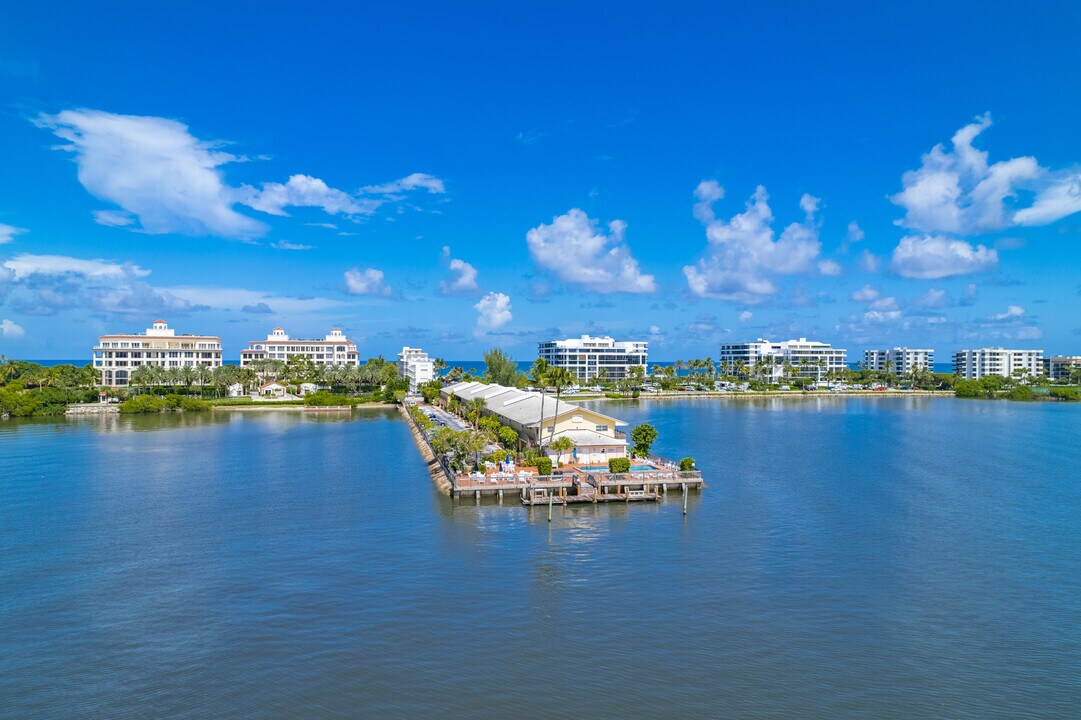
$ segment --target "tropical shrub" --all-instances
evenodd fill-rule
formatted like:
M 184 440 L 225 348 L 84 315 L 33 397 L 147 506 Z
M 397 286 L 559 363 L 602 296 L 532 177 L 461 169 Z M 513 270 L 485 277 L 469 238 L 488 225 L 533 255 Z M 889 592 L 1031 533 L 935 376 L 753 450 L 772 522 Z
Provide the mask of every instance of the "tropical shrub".
M 310 393 L 304 397 L 304 404 L 308 406 L 349 406 L 357 404 L 358 399 L 350 396 L 333 394 L 322 390 L 312 393 Z
M 119 412 L 124 413 L 159 413 L 164 411 L 167 407 L 167 401 L 163 398 L 147 395 L 140 395 L 124 401 L 119 404 Z
M 633 456 L 638 457 L 644 457 L 648 456 L 652 445 L 657 439 L 658 434 L 655 428 L 649 424 L 642 424 L 635 427 L 631 433 L 631 438 L 634 444 L 632 451 Z
M 1029 401 L 1033 400 L 1033 391 L 1031 387 L 1027 385 L 1019 385 L 1010 389 L 1006 394 L 1007 399 L 1014 401 Z
M 695 470 L 695 462 L 693 458 L 689 457 L 684 457 L 679 462 L 679 467 L 682 472 L 691 471 Z
M 610 473 L 617 474 L 626 473 L 630 471 L 630 460 L 627 458 L 610 458 L 608 462 Z
M 1077 401 L 1081 400 L 1081 392 L 1075 387 L 1054 387 L 1049 390 L 1049 395 L 1053 398 L 1066 401 Z
M 538 457 L 536 461 L 536 467 L 537 465 L 539 475 L 551 475 L 553 464 L 551 458 L 547 457 Z

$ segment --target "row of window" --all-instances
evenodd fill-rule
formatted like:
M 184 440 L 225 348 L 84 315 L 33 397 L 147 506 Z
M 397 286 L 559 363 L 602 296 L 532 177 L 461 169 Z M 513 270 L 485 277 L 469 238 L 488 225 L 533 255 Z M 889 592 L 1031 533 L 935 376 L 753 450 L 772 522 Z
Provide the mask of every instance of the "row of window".
M 173 348 L 207 350 L 220 350 L 220 343 L 210 343 L 170 342 L 166 343 L 158 342 L 100 342 L 98 347 L 103 348 Z
M 333 352 L 344 353 L 352 349 L 342 345 L 336 346 L 332 349 L 325 346 L 272 346 L 268 348 L 263 344 L 255 344 L 248 349 L 262 351 L 268 349 L 274 351 L 296 353 L 301 352 L 305 353 L 322 352 Z
M 187 351 L 182 353 L 178 351 L 160 352 L 145 352 L 133 351 L 129 352 L 125 351 L 118 351 L 114 352 L 95 353 L 95 358 L 143 358 L 144 356 L 149 359 L 158 358 L 177 358 L 181 357 L 188 358 L 213 359 L 220 358 L 220 353 L 202 352 L 197 354 L 191 351 Z

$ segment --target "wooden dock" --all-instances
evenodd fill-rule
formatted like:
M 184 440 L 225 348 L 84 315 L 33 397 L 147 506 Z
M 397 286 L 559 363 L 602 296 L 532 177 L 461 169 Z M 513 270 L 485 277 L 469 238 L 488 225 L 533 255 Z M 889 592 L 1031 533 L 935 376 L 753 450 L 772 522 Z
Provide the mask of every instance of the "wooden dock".
M 520 476 L 500 477 L 495 475 L 483 477 L 458 475 L 452 479 L 452 496 L 457 499 L 471 496 L 477 501 L 486 496 L 496 496 L 501 500 L 508 494 L 518 494 L 523 505 L 531 506 L 551 504 L 564 505 L 587 503 L 656 501 L 670 492 L 699 491 L 705 486 L 700 472 L 662 471 L 629 472 L 624 474 L 590 473 L 576 471 L 557 476 Z

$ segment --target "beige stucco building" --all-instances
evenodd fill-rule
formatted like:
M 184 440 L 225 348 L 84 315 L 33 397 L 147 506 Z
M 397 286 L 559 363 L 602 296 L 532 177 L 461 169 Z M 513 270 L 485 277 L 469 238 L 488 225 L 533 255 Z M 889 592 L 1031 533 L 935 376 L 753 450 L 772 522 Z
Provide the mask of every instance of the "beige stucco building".
M 154 366 L 173 368 L 204 366 L 213 368 L 220 367 L 223 361 L 220 336 L 198 335 L 177 335 L 164 320 L 156 320 L 151 327 L 141 334 L 113 334 L 100 336 L 97 344 L 93 349 L 93 365 L 100 373 L 100 384 L 110 387 L 120 387 L 129 385 L 131 373 L 140 366 Z
M 293 339 L 280 327 L 275 327 L 265 340 L 254 340 L 249 342 L 247 349 L 242 350 L 240 362 L 241 366 L 248 366 L 259 360 L 279 360 L 285 362 L 292 356 L 300 355 L 306 357 L 316 365 L 349 365 L 358 366 L 360 362 L 356 343 L 348 339 L 339 328 L 334 328 L 322 339 Z

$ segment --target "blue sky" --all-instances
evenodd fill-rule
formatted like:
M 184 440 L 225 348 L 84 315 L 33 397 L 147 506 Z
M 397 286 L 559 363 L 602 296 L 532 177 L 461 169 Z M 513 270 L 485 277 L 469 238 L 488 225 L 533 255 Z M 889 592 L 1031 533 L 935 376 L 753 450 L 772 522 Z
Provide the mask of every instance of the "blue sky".
M 0 352 L 13 357 L 84 358 L 100 332 L 142 330 L 160 315 L 179 331 L 221 334 L 229 357 L 276 325 L 305 338 L 339 325 L 370 355 L 392 355 L 406 343 L 448 358 L 469 358 L 496 344 L 524 361 L 535 356 L 538 339 L 590 332 L 651 341 L 655 360 L 716 356 L 719 341 L 806 336 L 831 341 L 858 358 L 868 346 L 933 346 L 943 361 L 957 347 L 994 344 L 1081 354 L 1078 246 L 1081 235 L 1081 100 L 1076 92 L 1078 7 L 1054 2 L 1032 11 L 1015 4 L 763 4 L 753 7 L 546 4 L 528 9 L 491 4 L 323 8 L 270 3 L 225 10 L 207 2 L 174 7 L 24 3 L 5 9 L 0 28 Z

